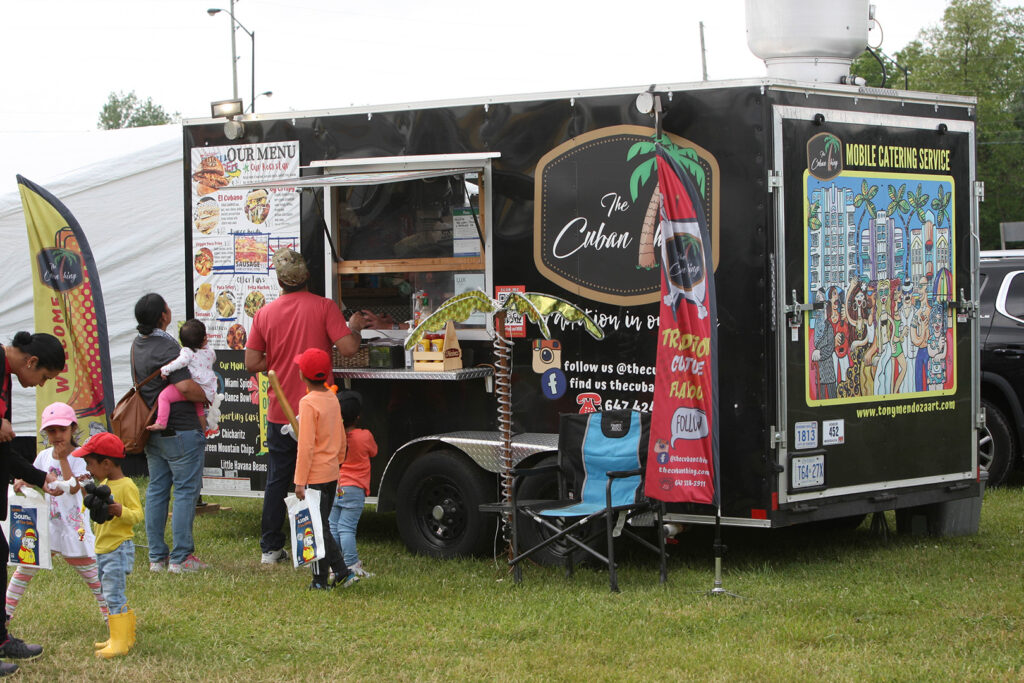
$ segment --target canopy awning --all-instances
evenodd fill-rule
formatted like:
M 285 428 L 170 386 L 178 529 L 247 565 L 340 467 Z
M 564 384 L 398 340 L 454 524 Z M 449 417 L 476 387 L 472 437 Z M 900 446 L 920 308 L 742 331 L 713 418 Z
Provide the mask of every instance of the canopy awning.
M 501 156 L 499 152 L 447 154 L 379 157 L 325 160 L 315 161 L 305 168 L 316 168 L 325 170 L 324 175 L 314 175 L 243 185 L 230 185 L 231 189 L 337 187 L 383 184 L 480 172 L 488 161 Z
M 254 184 L 232 185 L 225 189 L 239 190 L 243 189 L 290 188 L 314 188 L 323 187 L 373 185 L 439 177 L 455 175 L 468 172 L 466 169 L 438 169 L 434 170 L 349 173 L 308 176 L 289 179 L 278 179 Z

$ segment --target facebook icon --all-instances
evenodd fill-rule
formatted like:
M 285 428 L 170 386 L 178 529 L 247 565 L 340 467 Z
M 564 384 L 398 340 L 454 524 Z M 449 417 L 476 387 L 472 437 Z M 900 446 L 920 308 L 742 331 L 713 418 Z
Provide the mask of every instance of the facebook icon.
M 551 400 L 560 398 L 564 395 L 567 388 L 567 381 L 564 373 L 561 369 L 553 368 L 544 372 L 541 378 L 541 387 L 545 397 Z

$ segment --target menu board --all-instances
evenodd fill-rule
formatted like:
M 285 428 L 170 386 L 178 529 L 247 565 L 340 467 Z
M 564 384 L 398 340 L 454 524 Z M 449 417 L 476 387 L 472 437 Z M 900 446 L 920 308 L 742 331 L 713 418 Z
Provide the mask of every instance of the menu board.
M 206 440 L 202 493 L 236 495 L 259 495 L 265 486 L 267 467 L 266 432 L 267 379 L 265 374 L 254 375 L 245 369 L 244 348 L 256 312 L 279 296 L 279 287 L 271 263 L 276 249 L 289 246 L 299 251 L 300 195 L 295 188 L 274 187 L 276 181 L 299 177 L 299 142 L 287 142 L 196 148 L 191 149 L 191 229 L 194 315 L 206 325 L 210 346 L 217 351 L 218 392 L 223 394 L 219 431 Z
M 255 312 L 278 296 L 279 289 L 271 267 L 271 259 L 276 249 L 283 247 L 299 249 L 300 199 L 296 188 L 273 187 L 273 181 L 299 177 L 299 142 L 288 142 L 197 148 L 191 149 L 192 189 L 192 216 L 193 290 L 195 317 L 206 325 L 211 347 L 218 350 L 243 350 Z

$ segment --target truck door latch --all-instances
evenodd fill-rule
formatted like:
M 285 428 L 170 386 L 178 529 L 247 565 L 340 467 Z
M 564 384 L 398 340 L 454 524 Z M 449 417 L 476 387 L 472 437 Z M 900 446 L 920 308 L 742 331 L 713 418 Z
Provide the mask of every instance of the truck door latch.
M 771 192 L 776 188 L 781 189 L 783 185 L 781 172 L 774 170 L 770 170 L 768 174 L 768 191 Z
M 800 303 L 797 297 L 797 292 L 794 288 L 791 292 L 791 299 L 792 303 L 784 307 L 784 312 L 788 319 L 788 324 L 791 329 L 793 341 L 797 341 L 799 329 L 803 321 L 803 313 L 824 308 L 824 302 L 804 303 Z
M 969 318 L 974 319 L 979 317 L 980 312 L 979 301 L 973 300 L 967 298 L 963 289 L 961 287 L 958 299 L 954 302 L 958 316 L 958 320 L 964 322 Z

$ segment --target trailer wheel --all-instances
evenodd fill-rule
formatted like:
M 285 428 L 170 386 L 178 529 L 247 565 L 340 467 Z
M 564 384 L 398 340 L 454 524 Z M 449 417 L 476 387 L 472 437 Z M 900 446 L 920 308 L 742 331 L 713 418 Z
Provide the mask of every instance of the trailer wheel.
M 986 415 L 985 426 L 979 433 L 978 453 L 980 464 L 987 469 L 989 477 L 987 483 L 987 487 L 996 487 L 1003 484 L 1011 471 L 1016 452 L 1015 440 L 1008 420 L 1002 410 L 993 403 L 983 399 L 981 403 Z
M 490 548 L 495 530 L 496 516 L 479 512 L 479 506 L 493 499 L 495 486 L 493 478 L 463 456 L 452 451 L 441 450 L 418 457 L 407 469 L 398 485 L 396 508 L 397 523 L 400 535 L 407 548 L 414 553 L 444 559 L 484 553 Z

